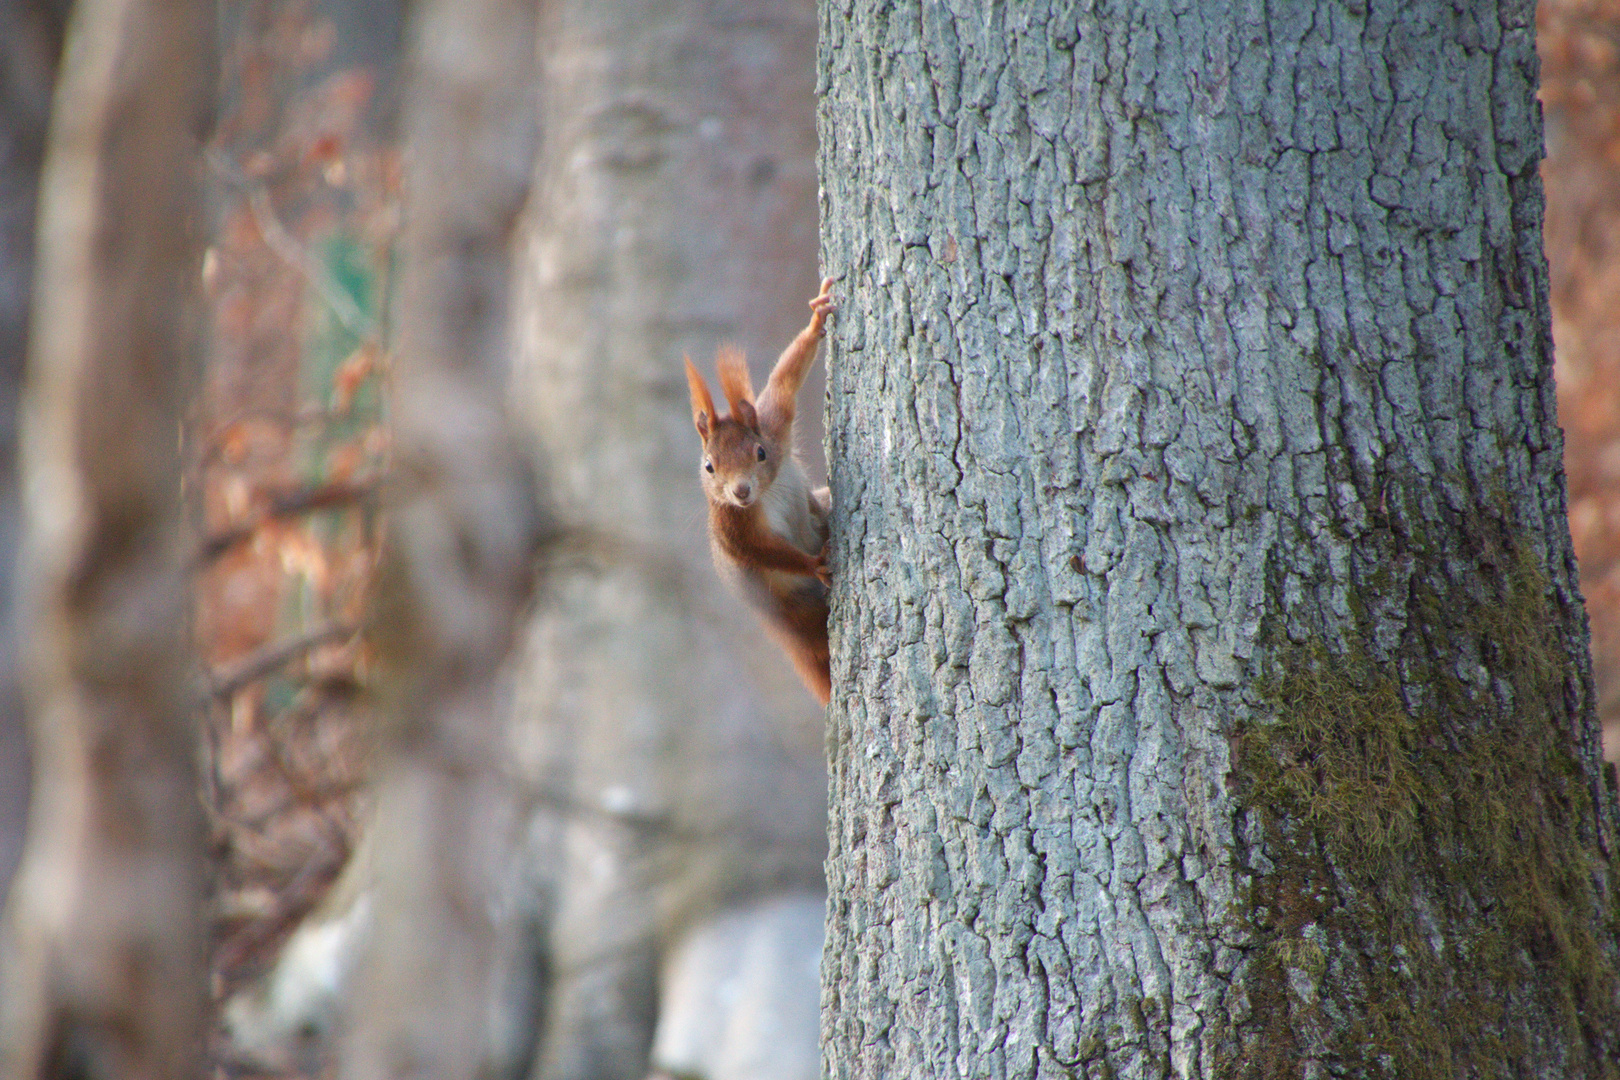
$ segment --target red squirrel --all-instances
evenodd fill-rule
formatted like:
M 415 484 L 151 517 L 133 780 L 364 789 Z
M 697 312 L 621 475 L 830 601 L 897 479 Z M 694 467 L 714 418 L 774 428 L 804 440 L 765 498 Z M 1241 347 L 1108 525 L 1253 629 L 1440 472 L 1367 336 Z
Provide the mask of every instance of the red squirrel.
M 701 479 L 708 504 L 711 548 L 719 575 L 760 613 L 769 632 L 785 650 L 801 678 L 824 707 L 830 698 L 827 586 L 831 579 L 825 559 L 830 501 L 828 488 L 811 490 L 795 451 L 793 430 L 797 394 L 814 359 L 826 319 L 833 308 L 830 277 L 811 301 L 812 319 L 782 353 L 756 403 L 743 353 L 733 348 L 721 348 L 717 358 L 719 385 L 730 407 L 730 416 L 719 417 L 707 386 L 688 356 L 686 366 L 695 426 L 703 444 Z

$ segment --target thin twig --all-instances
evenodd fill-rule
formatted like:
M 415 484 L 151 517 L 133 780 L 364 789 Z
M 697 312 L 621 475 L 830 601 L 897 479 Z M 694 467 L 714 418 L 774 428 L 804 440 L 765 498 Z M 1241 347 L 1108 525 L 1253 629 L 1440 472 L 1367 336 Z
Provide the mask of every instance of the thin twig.
M 248 201 L 260 230 L 270 248 L 287 263 L 301 272 L 309 283 L 322 297 L 345 328 L 364 341 L 375 337 L 375 327 L 349 295 L 334 282 L 321 264 L 310 256 L 304 247 L 285 229 L 276 215 L 263 185 L 252 188 L 248 194 Z
M 227 700 L 238 691 L 250 684 L 269 675 L 321 645 L 351 637 L 359 632 L 359 628 L 351 624 L 333 621 L 322 625 L 288 640 L 268 645 L 239 661 L 209 675 L 208 680 L 208 693 L 217 698 Z
M 247 175 L 220 150 L 211 147 L 206 156 L 213 171 L 231 186 L 246 192 L 247 200 L 261 234 L 272 251 L 301 274 L 315 291 L 320 294 L 343 326 L 363 340 L 376 341 L 378 334 L 374 322 L 366 317 L 352 298 L 330 276 L 325 269 L 283 225 L 275 213 L 265 186 Z
M 299 488 L 272 495 L 265 509 L 248 521 L 225 529 L 204 538 L 198 548 L 197 563 L 205 565 L 220 557 L 240 543 L 246 542 L 263 526 L 272 520 L 290 518 L 306 513 L 356 504 L 375 494 L 384 478 L 379 474 L 348 481 L 331 481 Z

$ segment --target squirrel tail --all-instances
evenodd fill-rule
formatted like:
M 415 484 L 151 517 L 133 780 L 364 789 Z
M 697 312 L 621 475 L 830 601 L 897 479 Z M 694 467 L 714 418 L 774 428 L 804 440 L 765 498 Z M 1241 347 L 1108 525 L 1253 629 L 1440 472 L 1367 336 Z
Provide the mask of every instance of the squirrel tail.
M 770 635 L 784 651 L 802 680 L 823 707 L 830 701 L 830 652 L 827 628 L 828 608 L 825 588 L 812 580 L 811 587 L 788 596 L 776 596 L 768 608 L 764 622 Z
M 818 642 L 793 636 L 778 628 L 774 634 L 802 681 L 821 705 L 826 708 L 830 700 L 831 683 L 829 651 L 824 633 Z

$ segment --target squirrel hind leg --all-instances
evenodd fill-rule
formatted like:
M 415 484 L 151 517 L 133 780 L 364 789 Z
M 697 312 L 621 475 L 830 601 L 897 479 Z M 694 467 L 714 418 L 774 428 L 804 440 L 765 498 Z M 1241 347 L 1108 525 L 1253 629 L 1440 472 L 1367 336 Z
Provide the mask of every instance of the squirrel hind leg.
M 781 606 L 764 623 L 767 634 L 777 642 L 808 689 L 825 708 L 830 698 L 830 652 L 826 626 L 827 614 L 825 591 L 811 583 L 800 596 L 800 602 Z
M 830 701 L 830 667 L 825 659 L 817 666 L 804 665 L 798 667 L 798 672 L 808 688 L 823 708 L 827 707 Z

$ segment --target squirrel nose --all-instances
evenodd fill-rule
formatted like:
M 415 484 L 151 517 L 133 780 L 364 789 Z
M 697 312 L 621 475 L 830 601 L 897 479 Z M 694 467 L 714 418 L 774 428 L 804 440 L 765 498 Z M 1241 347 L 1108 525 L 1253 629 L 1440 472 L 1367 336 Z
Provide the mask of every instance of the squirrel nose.
M 750 497 L 752 489 L 748 483 L 739 483 L 733 488 L 735 497 L 739 500 L 746 500 Z

